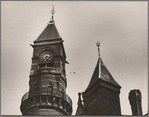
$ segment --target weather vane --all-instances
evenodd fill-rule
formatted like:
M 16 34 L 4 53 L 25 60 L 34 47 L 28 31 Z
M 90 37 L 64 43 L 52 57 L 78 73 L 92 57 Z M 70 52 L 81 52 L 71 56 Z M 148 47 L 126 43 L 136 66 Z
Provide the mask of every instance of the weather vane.
M 53 4 L 53 8 L 51 12 L 52 14 L 52 20 L 53 18 L 53 14 L 55 13 L 54 9 L 55 9 Z
M 100 50 L 99 46 L 101 46 L 99 41 L 98 40 L 96 44 L 98 48 L 98 54 L 100 58 Z
M 52 16 L 52 17 L 48 23 L 49 24 L 54 23 L 54 19 L 53 16 L 55 12 L 54 9 L 55 9 L 53 4 L 52 3 L 53 8 L 51 12 Z

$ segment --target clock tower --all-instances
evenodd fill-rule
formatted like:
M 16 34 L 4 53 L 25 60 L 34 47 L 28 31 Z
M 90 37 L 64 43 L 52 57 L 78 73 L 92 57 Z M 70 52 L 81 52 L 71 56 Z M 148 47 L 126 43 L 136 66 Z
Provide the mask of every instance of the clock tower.
M 48 115 L 71 115 L 72 113 L 72 103 L 71 99 L 66 93 L 67 81 L 65 69 L 65 64 L 69 62 L 66 61 L 66 56 L 62 38 L 61 38 L 55 25 L 55 23 L 53 17 L 54 11 L 54 7 L 51 13 L 52 13 L 52 17 L 47 26 L 37 39 L 35 40 L 33 45 L 31 45 L 33 48 L 33 54 L 31 67 L 30 74 L 29 87 L 29 92 L 26 93 L 22 98 L 21 104 L 20 108 L 23 115 L 33 115 L 38 116 L 43 115 L 41 116 Z

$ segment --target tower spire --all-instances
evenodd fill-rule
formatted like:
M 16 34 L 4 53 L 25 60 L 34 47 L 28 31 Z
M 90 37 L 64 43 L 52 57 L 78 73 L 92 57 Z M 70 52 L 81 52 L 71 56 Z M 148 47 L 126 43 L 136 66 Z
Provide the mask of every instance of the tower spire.
M 53 7 L 52 12 L 51 10 L 52 17 L 49 23 L 54 23 L 54 17 L 53 19 L 55 11 L 54 12 L 54 8 L 55 10 L 54 5 L 52 5 Z
M 81 97 L 81 93 L 79 91 L 78 96 L 79 96 L 78 101 L 78 105 L 82 105 Z
M 97 41 L 96 45 L 98 48 L 98 55 L 100 59 L 100 50 L 99 46 L 101 46 L 99 41 Z

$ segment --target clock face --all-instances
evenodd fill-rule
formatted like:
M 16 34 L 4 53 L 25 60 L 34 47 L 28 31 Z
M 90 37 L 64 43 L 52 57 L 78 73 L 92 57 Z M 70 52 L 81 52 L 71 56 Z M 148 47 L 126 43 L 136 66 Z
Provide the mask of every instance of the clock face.
M 39 55 L 41 56 L 39 57 L 41 61 L 47 61 L 52 60 L 54 55 L 53 54 L 53 53 L 49 51 L 45 51 Z

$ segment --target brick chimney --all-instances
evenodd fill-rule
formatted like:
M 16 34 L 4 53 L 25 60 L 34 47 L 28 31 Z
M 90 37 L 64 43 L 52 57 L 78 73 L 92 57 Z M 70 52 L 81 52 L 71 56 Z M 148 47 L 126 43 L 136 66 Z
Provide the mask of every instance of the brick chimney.
M 132 115 L 142 115 L 142 107 L 141 100 L 142 96 L 141 98 L 141 93 L 139 89 L 136 90 L 135 88 L 133 91 L 132 89 L 129 93 L 129 100 L 131 107 L 132 111 Z

